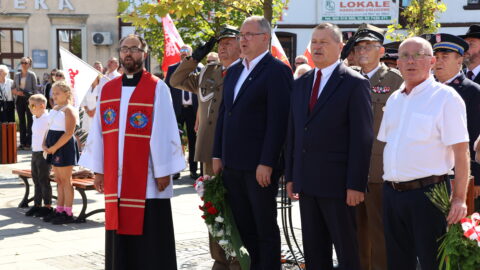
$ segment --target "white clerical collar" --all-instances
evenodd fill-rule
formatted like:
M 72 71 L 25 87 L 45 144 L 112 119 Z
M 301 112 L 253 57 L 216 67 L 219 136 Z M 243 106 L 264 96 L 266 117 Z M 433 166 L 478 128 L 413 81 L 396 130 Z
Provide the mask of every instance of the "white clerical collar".
M 249 71 L 253 70 L 258 63 L 269 51 L 267 49 L 266 51 L 255 58 L 253 60 L 249 61 L 245 58 L 243 59 L 242 63 L 247 70 L 248 71 Z

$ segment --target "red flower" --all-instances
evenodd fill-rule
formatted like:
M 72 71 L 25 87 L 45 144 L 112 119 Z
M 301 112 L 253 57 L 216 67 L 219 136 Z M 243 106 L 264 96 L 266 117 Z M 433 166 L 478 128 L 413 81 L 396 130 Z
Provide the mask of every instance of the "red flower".
M 214 215 L 218 213 L 218 211 L 215 207 L 211 206 L 213 207 L 209 207 L 207 210 L 208 213 L 212 215 Z
M 213 206 L 214 205 L 210 202 L 206 202 L 204 205 L 205 208 L 209 208 Z
M 203 207 L 200 205 L 199 204 L 199 209 L 202 211 L 204 211 Z
M 203 197 L 199 198 L 203 201 L 205 199 Z
M 204 215 L 200 216 L 204 219 L 206 219 L 206 216 Z

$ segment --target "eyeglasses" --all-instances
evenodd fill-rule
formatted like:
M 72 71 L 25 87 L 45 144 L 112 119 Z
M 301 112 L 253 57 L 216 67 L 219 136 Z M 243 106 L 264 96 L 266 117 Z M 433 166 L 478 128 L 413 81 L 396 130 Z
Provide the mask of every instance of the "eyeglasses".
M 248 32 L 244 34 L 241 34 L 241 33 L 236 36 L 236 39 L 239 40 L 244 39 L 248 41 L 252 39 L 254 35 L 255 36 L 265 34 L 266 34 L 265 32 L 257 33 L 252 33 Z
M 305 62 L 295 62 L 295 65 L 299 65 L 306 64 Z
M 27 62 L 21 62 L 21 64 L 30 64 Z
M 127 53 L 129 52 L 134 53 L 145 52 L 145 50 L 138 47 L 128 47 L 124 46 L 126 47 L 121 47 L 117 49 L 119 53 L 120 52 L 123 53 Z
M 189 51 L 189 49 L 185 48 L 183 48 L 179 50 L 180 53 L 184 52 L 182 53 L 188 53 Z
M 369 44 L 368 45 L 362 46 L 355 46 L 354 49 L 355 52 L 362 52 L 360 51 L 364 50 L 368 52 L 375 48 L 380 48 L 380 46 L 379 45 Z
M 30 104 L 27 106 L 31 109 L 35 109 L 36 105 L 34 104 Z
M 61 78 L 65 77 L 61 74 L 55 74 L 55 77 L 63 77 Z
M 427 58 L 428 57 L 432 57 L 432 55 L 417 52 L 417 53 L 410 55 L 406 53 L 400 54 L 398 60 L 403 61 L 407 61 L 411 59 L 412 59 L 415 61 L 423 60 Z

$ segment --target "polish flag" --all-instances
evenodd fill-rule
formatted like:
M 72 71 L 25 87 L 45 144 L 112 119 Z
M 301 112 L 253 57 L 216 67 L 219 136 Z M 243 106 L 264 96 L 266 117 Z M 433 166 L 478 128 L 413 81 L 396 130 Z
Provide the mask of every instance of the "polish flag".
M 275 34 L 276 33 L 272 30 L 271 49 L 271 55 L 278 59 L 291 68 L 289 61 L 283 49 L 279 40 Z
M 184 43 L 177 30 L 170 16 L 168 15 L 162 18 L 162 22 L 164 34 L 164 56 L 162 64 L 162 69 L 166 78 L 168 67 L 169 66 L 178 62 L 181 60 L 180 53 L 180 49 L 184 44 Z
M 65 72 L 66 78 L 65 78 L 71 87 L 73 92 L 73 106 L 78 108 L 83 100 L 88 90 L 93 82 L 101 73 L 78 57 L 66 49 L 60 46 L 60 55 L 61 59 L 62 67 Z
M 308 65 L 312 67 L 313 68 L 315 68 L 314 62 L 313 62 L 311 53 L 311 49 L 310 48 L 311 44 L 309 41 L 309 44 L 308 44 L 306 49 L 304 53 L 304 56 L 306 56 L 308 60 Z

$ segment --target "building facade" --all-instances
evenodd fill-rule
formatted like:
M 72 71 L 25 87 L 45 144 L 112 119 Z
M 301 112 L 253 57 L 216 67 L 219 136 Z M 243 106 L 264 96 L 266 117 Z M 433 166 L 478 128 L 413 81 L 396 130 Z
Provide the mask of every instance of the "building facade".
M 317 25 L 323 22 L 329 22 L 337 24 L 344 31 L 355 31 L 361 23 L 370 23 L 385 29 L 395 21 L 401 22 L 405 19 L 400 16 L 402 10 L 409 4 L 411 0 L 290 0 L 289 4 L 282 17 L 277 23 L 276 33 L 283 46 L 290 61 L 292 63 L 297 55 L 303 54 L 311 38 L 312 29 Z M 441 14 L 438 20 L 441 25 L 439 32 L 448 33 L 458 35 L 464 34 L 470 25 L 480 23 L 480 0 L 443 0 L 447 7 L 446 12 Z M 386 43 L 391 42 L 386 39 Z
M 39 76 L 54 68 L 61 68 L 61 64 L 58 47 L 62 46 L 83 60 L 91 65 L 96 61 L 100 61 L 105 64 L 109 57 L 119 55 L 116 51 L 119 38 L 123 35 L 133 32 L 133 28 L 129 26 L 122 26 L 118 18 L 118 0 L 0 0 L 0 63 L 7 65 L 13 71 L 20 69 L 20 59 L 24 56 L 30 56 L 33 60 L 32 70 Z

